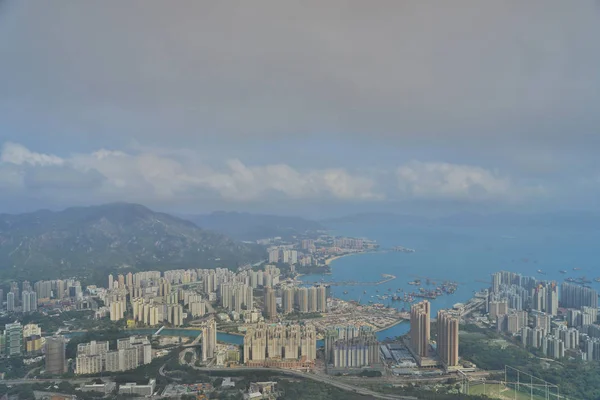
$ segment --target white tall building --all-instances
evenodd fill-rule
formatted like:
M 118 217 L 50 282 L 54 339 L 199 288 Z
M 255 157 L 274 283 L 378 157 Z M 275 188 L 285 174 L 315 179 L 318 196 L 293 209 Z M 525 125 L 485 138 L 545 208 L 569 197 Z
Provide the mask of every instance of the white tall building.
M 7 311 L 11 312 L 15 311 L 15 294 L 12 292 L 8 292 L 7 295 Z
M 215 357 L 216 353 L 217 339 L 217 329 L 215 320 L 211 315 L 204 323 L 202 327 L 202 361 L 206 361 Z
M 37 296 L 36 292 L 32 291 L 23 291 L 22 294 L 22 311 L 25 313 L 33 312 L 37 311 Z

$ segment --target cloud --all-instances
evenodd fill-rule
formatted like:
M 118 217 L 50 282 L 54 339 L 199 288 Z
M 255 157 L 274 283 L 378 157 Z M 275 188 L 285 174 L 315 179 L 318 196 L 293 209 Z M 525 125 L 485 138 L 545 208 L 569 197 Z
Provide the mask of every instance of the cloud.
M 33 152 L 22 145 L 10 142 L 8 142 L 3 145 L 0 157 L 0 162 L 21 165 L 26 164 L 34 166 L 64 165 L 64 160 L 57 156 Z
M 288 2 L 270 0 L 221 2 L 181 1 L 177 8 L 161 0 L 133 0 L 112 5 L 106 2 L 57 1 L 49 3 L 13 1 L 0 16 L 0 76 L 8 77 L 0 92 L 0 119 L 18 135 L 43 136 L 74 142 L 94 141 L 96 146 L 122 147 L 134 139 L 144 144 L 202 148 L 214 140 L 229 145 L 232 138 L 245 144 L 258 140 L 299 139 L 379 140 L 386 145 L 403 146 L 416 144 L 457 146 L 468 142 L 476 150 L 500 143 L 510 151 L 515 145 L 585 148 L 600 144 L 600 136 L 590 134 L 600 123 L 597 106 L 600 101 L 600 53 L 594 37 L 600 37 L 600 24 L 597 2 L 549 0 L 488 2 L 461 0 L 443 4 L 433 1 L 345 1 L 341 0 Z
M 202 196 L 211 193 L 225 200 L 235 202 L 264 201 L 276 196 L 286 199 L 303 200 L 371 201 L 383 199 L 383 194 L 377 191 L 375 181 L 369 177 L 352 173 L 344 169 L 312 169 L 300 170 L 284 164 L 270 164 L 258 166 L 249 166 L 236 159 L 228 161 L 224 166 L 216 167 L 195 162 L 191 163 L 151 152 L 131 153 L 102 149 L 88 153 L 79 153 L 63 158 L 53 155 L 34 153 L 23 146 L 12 143 L 4 146 L 0 154 L 1 166 L 12 169 L 12 173 L 0 181 L 20 183 L 29 191 L 54 189 L 58 192 L 79 189 L 78 196 L 89 199 L 150 202 L 159 201 L 183 201 L 189 203 L 202 200 Z M 22 175 L 22 181 L 17 181 L 14 176 Z
M 488 200 L 499 201 L 506 200 L 515 201 L 534 194 L 542 194 L 542 189 L 538 187 L 519 186 L 509 178 L 495 171 L 476 166 L 434 162 L 420 162 L 415 161 L 400 167 L 396 170 L 397 179 L 400 192 L 409 198 L 425 199 L 479 201 Z
M 77 153 L 65 156 L 35 153 L 20 144 L 4 145 L 0 154 L 0 187 L 10 188 L 13 197 L 35 195 L 45 201 L 54 201 L 66 205 L 121 201 L 141 202 L 150 206 L 176 205 L 192 211 L 196 205 L 209 201 L 214 209 L 225 203 L 241 208 L 251 204 L 261 204 L 267 209 L 275 203 L 290 204 L 389 205 L 424 200 L 442 203 L 516 204 L 543 198 L 548 192 L 538 183 L 519 181 L 497 171 L 478 166 L 436 162 L 411 161 L 391 169 L 350 170 L 342 168 L 299 168 L 284 163 L 255 165 L 233 158 L 220 163 L 206 163 L 190 150 L 146 149 L 136 152 L 101 149 L 85 153 Z

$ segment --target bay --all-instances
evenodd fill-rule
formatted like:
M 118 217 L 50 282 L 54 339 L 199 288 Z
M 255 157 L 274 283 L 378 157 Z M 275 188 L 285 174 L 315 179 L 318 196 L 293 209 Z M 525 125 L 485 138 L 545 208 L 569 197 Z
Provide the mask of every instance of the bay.
M 415 253 L 384 251 L 342 257 L 331 263 L 331 275 L 307 275 L 300 278 L 307 282 L 322 280 L 336 282 L 350 281 L 365 282 L 380 281 L 382 273 L 396 275 L 396 280 L 377 286 L 332 286 L 333 296 L 346 300 L 359 301 L 364 304 L 371 300 L 397 308 L 409 308 L 408 304 L 377 299 L 376 295 L 393 294 L 398 289 L 410 292 L 419 289 L 407 283 L 419 277 L 423 279 L 421 286 L 427 288 L 423 278 L 428 277 L 438 283 L 444 280 L 452 280 L 460 283 L 454 294 L 441 296 L 431 301 L 433 318 L 439 309 L 450 308 L 455 304 L 469 300 L 474 292 L 490 286 L 491 273 L 502 270 L 512 271 L 541 280 L 555 280 L 561 283 L 565 278 L 586 276 L 590 280 L 600 275 L 600 231 L 596 229 L 539 228 L 523 226 L 505 227 L 459 227 L 436 224 L 400 224 L 374 223 L 338 223 L 333 226 L 333 234 L 356 237 L 366 237 L 377 240 L 383 250 L 399 245 L 415 249 Z M 380 339 L 401 335 L 409 331 L 409 323 L 405 322 L 377 333 Z M 591 286 L 600 290 L 600 285 L 593 281 Z M 561 274 L 559 270 L 566 270 L 567 274 Z

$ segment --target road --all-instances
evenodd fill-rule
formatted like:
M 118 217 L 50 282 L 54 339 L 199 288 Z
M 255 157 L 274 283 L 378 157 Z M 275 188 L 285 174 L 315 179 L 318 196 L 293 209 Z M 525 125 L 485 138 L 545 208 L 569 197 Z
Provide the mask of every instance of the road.
M 22 379 L 2 380 L 0 383 L 6 385 L 12 385 L 29 384 L 49 382 L 61 382 L 78 383 L 80 384 L 88 382 L 93 378 L 71 378 L 63 379 L 59 378 L 53 379 L 26 379 Z M 106 379 L 106 376 L 102 377 Z
M 394 400 L 416 400 L 419 398 L 407 396 L 391 395 L 384 394 L 337 380 L 327 375 L 318 375 L 292 370 L 273 368 L 255 368 L 241 367 L 233 369 L 219 368 L 207 368 L 192 366 L 196 370 L 209 372 L 220 371 L 231 371 L 233 375 L 237 371 L 268 371 L 276 373 L 278 375 L 286 375 L 308 379 L 328 384 L 335 387 L 348 391 L 371 397 L 372 398 Z M 165 364 L 160 369 L 158 373 L 167 378 L 164 371 Z

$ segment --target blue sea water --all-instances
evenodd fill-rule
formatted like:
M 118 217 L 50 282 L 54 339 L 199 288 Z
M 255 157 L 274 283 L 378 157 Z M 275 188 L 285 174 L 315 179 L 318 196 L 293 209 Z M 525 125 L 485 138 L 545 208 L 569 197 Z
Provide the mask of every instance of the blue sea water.
M 399 245 L 415 249 L 416 253 L 384 252 L 368 253 L 340 258 L 331 263 L 332 273 L 328 275 L 308 275 L 300 278 L 305 281 L 347 281 L 372 282 L 381 280 L 381 274 L 393 274 L 398 278 L 379 286 L 332 286 L 334 296 L 342 299 L 381 302 L 400 309 L 409 305 L 389 300 L 377 300 L 376 295 L 392 294 L 399 288 L 409 292 L 419 288 L 407 284 L 414 279 L 429 277 L 435 281 L 450 280 L 459 282 L 458 290 L 453 294 L 439 297 L 432 301 L 432 316 L 438 309 L 451 307 L 455 304 L 469 300 L 475 291 L 488 287 L 491 273 L 502 270 L 513 271 L 542 280 L 555 280 L 561 283 L 565 278 L 586 276 L 589 280 L 600 276 L 600 230 L 592 229 L 537 228 L 525 227 L 503 228 L 487 227 L 462 227 L 438 225 L 399 225 L 379 223 L 364 224 L 341 223 L 334 226 L 334 234 L 375 239 L 383 249 Z M 378 333 L 379 338 L 392 337 L 406 333 L 410 327 L 407 322 Z M 600 291 L 600 285 L 594 282 L 590 285 Z M 560 274 L 559 270 L 567 270 L 567 274 Z M 537 273 L 540 268 L 545 274 Z M 581 268 L 574 272 L 573 267 Z M 421 286 L 426 287 L 424 279 Z

